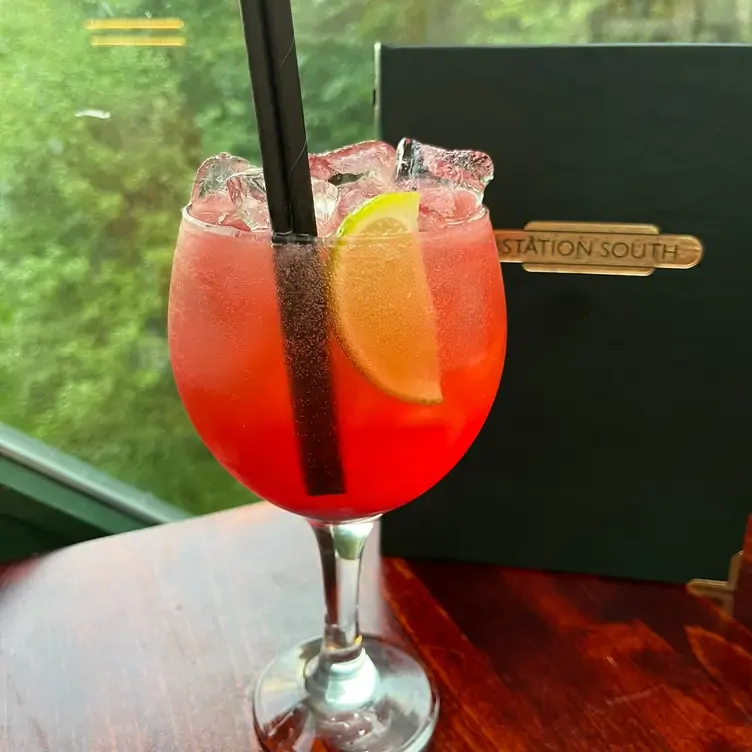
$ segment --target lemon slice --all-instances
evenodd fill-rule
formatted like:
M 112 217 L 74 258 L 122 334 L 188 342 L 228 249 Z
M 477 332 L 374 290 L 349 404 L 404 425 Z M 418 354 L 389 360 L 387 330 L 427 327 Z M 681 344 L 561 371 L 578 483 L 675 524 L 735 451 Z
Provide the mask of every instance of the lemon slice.
M 440 404 L 442 398 L 435 312 L 417 235 L 418 227 L 419 194 L 404 192 L 378 195 L 346 217 L 337 231 L 328 263 L 328 276 L 334 325 L 337 338 L 354 366 L 384 393 L 406 402 L 427 405 Z

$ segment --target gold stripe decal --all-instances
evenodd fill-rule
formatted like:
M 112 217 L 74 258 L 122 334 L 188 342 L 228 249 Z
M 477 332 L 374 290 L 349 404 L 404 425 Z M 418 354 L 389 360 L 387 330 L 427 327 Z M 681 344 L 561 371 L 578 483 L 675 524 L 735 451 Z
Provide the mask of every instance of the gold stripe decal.
M 184 21 L 178 18 L 152 18 L 144 16 L 135 18 L 92 18 L 85 21 L 84 28 L 88 31 L 93 32 L 90 38 L 90 45 L 96 47 L 182 47 L 186 45 L 186 37 L 179 35 L 185 25 Z
M 157 36 L 115 35 L 94 35 L 90 40 L 91 45 L 97 47 L 145 46 L 181 47 L 186 45 L 186 40 L 184 37 L 172 36 Z
M 178 30 L 184 28 L 184 22 L 177 18 L 152 18 L 144 17 L 142 18 L 112 18 L 90 19 L 85 22 L 85 29 L 92 31 L 103 31 L 112 30 L 116 31 L 133 30 Z

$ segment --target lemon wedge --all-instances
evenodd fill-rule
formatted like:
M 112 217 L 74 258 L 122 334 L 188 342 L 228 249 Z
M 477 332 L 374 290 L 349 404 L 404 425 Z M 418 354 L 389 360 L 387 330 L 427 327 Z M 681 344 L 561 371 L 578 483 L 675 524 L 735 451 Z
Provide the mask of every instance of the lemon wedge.
M 345 218 L 337 231 L 328 261 L 328 280 L 334 327 L 339 342 L 354 366 L 381 391 L 402 401 L 432 406 L 442 402 L 442 397 L 435 311 L 424 265 L 418 234 L 419 194 L 411 192 L 382 194 L 368 201 Z

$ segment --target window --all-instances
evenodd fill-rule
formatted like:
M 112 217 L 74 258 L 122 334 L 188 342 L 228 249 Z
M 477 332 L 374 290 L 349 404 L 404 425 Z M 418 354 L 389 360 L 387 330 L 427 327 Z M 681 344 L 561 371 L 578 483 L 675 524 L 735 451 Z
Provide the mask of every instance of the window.
M 173 242 L 194 171 L 205 156 L 225 150 L 254 160 L 258 151 L 236 0 L 24 0 L 0 16 L 0 369 L 0 419 L 139 488 L 198 514 L 247 502 L 252 498 L 214 461 L 195 434 L 183 410 L 173 385 L 165 339 L 166 306 Z M 295 0 L 294 10 L 311 149 L 318 151 L 372 136 L 373 42 L 441 44 L 648 42 L 744 42 L 750 37 L 752 2 L 741 0 Z M 151 20 L 152 29 L 102 30 L 90 21 L 117 18 Z M 159 19 L 179 19 L 179 23 L 159 29 Z

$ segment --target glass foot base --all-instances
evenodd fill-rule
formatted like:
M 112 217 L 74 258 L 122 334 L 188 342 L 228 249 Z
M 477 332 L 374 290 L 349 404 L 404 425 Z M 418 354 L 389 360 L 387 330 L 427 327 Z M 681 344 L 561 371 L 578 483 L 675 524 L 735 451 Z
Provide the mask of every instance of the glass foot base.
M 254 716 L 256 732 L 263 748 L 270 752 L 419 752 L 428 746 L 437 721 L 439 703 L 436 689 L 419 662 L 399 647 L 374 636 L 363 636 L 365 666 L 358 667 L 356 676 L 335 678 L 324 687 L 310 678 L 319 652 L 320 640 L 311 641 L 278 656 L 264 671 L 254 691 Z

